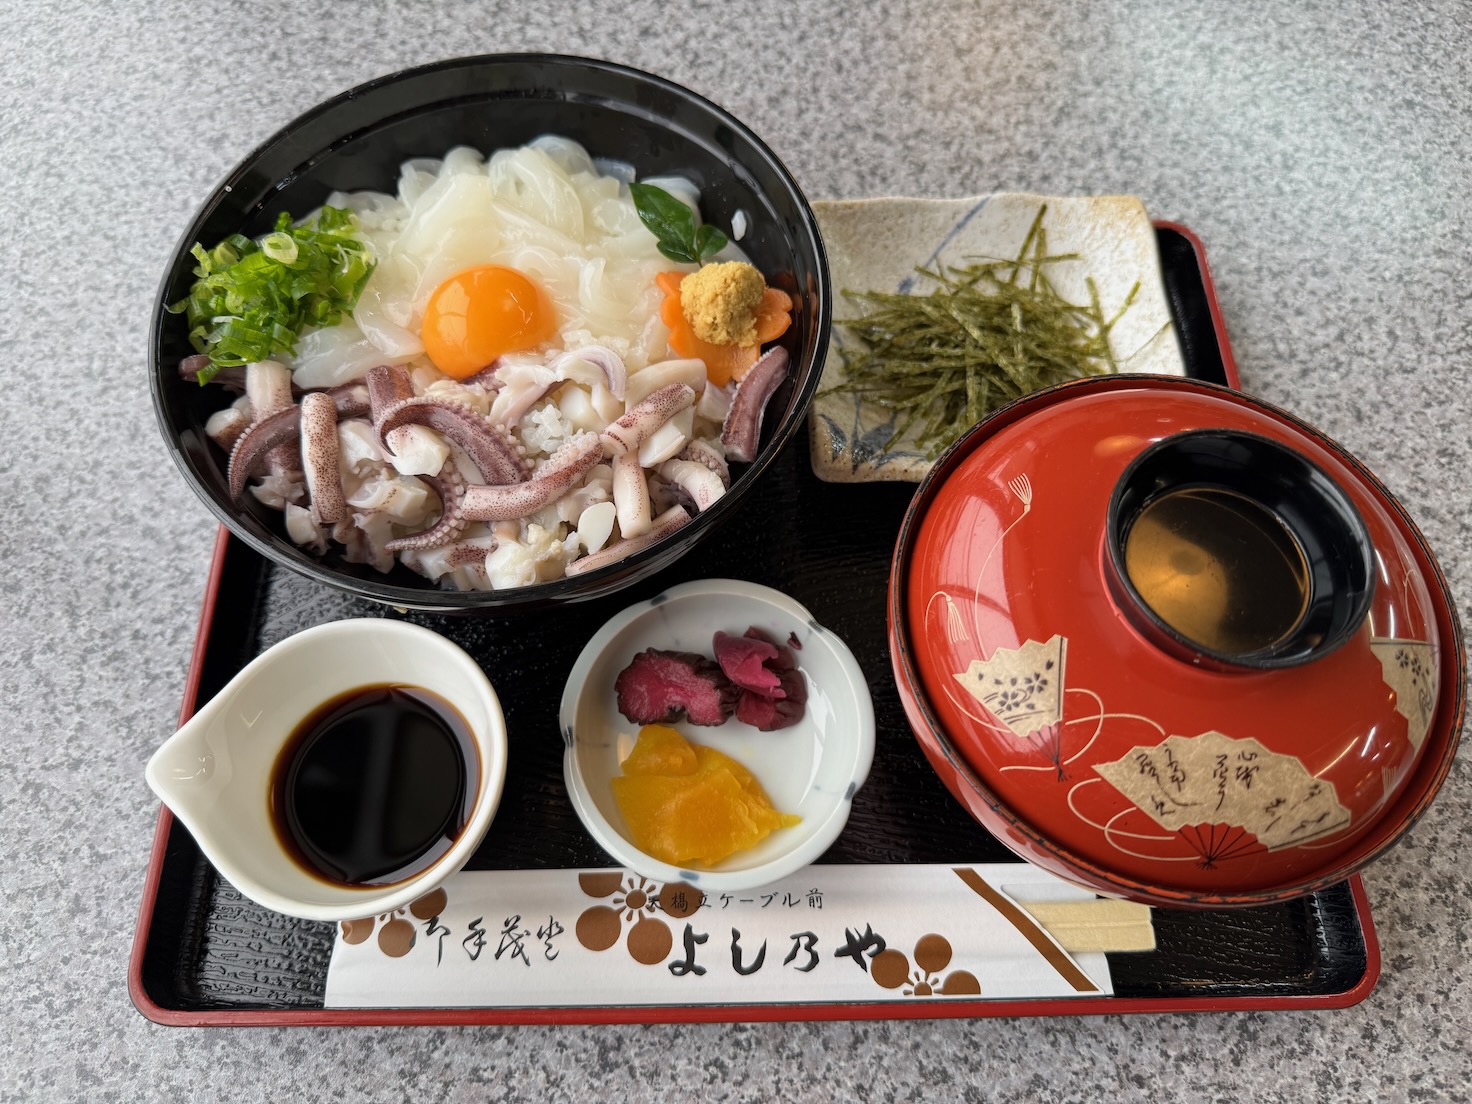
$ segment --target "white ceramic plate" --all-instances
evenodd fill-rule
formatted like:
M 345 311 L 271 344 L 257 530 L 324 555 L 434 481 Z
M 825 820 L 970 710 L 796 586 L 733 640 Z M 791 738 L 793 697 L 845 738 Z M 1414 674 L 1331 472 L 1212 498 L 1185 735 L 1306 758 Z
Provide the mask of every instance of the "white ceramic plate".
M 676 586 L 613 617 L 589 642 L 574 665 L 562 697 L 560 722 L 566 745 L 563 774 L 576 812 L 594 839 L 624 867 L 663 883 L 681 881 L 708 892 L 754 888 L 786 877 L 819 857 L 838 836 L 848 817 L 853 797 L 867 776 L 873 757 L 875 730 L 872 702 L 863 673 L 846 645 L 793 599 L 771 588 L 736 580 L 704 580 Z M 756 776 L 779 811 L 800 815 L 802 824 L 773 832 L 763 842 L 708 869 L 678 868 L 643 853 L 632 844 L 610 784 L 636 741 L 639 726 L 625 719 L 617 709 L 614 681 L 638 652 L 651 648 L 713 655 L 712 638 L 717 630 L 739 635 L 754 625 L 779 642 L 797 641 L 793 652 L 810 694 L 802 720 L 790 727 L 766 733 L 733 719 L 720 726 L 675 725 L 691 742 L 712 747 L 744 764 Z
M 1091 277 L 1106 317 L 1118 311 L 1138 282 L 1133 302 L 1110 331 L 1110 347 L 1121 372 L 1181 375 L 1186 374 L 1161 276 L 1155 230 L 1141 200 L 1133 196 L 1050 197 L 1021 193 L 999 193 L 959 199 L 886 198 L 817 201 L 813 205 L 827 250 L 835 295 L 834 326 L 819 390 L 809 417 L 811 463 L 818 477 L 831 482 L 920 481 L 933 463 L 906 437 L 889 447 L 894 422 L 889 410 L 848 393 L 826 393 L 845 380 L 843 351 L 848 337 L 841 321 L 860 316 L 863 308 L 843 294 L 849 290 L 927 294 L 932 285 L 915 270 L 1016 257 L 1044 203 L 1049 255 L 1072 254 L 1076 259 L 1050 263 L 1047 275 L 1061 296 L 1075 303 L 1088 303 Z

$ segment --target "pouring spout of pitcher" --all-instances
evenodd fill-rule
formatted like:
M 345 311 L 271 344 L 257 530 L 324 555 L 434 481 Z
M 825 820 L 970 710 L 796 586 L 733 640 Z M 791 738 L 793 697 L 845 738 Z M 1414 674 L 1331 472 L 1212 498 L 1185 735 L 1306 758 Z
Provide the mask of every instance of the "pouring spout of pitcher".
M 146 778 L 149 785 L 166 806 L 188 824 L 196 823 L 205 817 L 232 773 L 229 758 L 219 733 L 219 722 L 228 704 L 229 694 L 223 691 L 204 706 L 155 752 L 146 767 Z

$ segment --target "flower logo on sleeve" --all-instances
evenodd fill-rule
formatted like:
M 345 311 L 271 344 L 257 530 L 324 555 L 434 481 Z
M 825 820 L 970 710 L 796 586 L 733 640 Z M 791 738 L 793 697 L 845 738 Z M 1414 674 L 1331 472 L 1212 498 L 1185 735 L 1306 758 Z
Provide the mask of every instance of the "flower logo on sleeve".
M 941 935 L 931 933 L 918 938 L 913 951 L 914 967 L 903 953 L 895 949 L 886 949 L 873 958 L 870 971 L 875 982 L 886 989 L 901 989 L 904 996 L 927 997 L 938 995 L 980 995 L 980 986 L 976 976 L 965 970 L 953 971 L 942 979 L 939 975 L 950 964 L 953 952 L 949 941 Z
M 579 943 L 589 950 L 599 952 L 610 949 L 618 943 L 627 925 L 626 949 L 634 960 L 648 966 L 663 962 L 673 948 L 673 933 L 658 913 L 681 919 L 692 915 L 701 903 L 704 894 L 683 883 L 671 883 L 661 886 L 638 875 L 614 871 L 578 874 L 579 887 L 590 897 L 611 899 L 611 904 L 590 906 L 577 919 L 575 930 Z
M 411 902 L 410 906 L 379 915 L 341 922 L 341 934 L 345 943 L 354 945 L 364 943 L 378 930 L 377 944 L 381 952 L 390 957 L 403 957 L 414 947 L 417 937 L 416 924 L 403 917 L 406 911 L 420 921 L 432 921 L 443 913 L 449 900 L 444 889 L 437 889 Z

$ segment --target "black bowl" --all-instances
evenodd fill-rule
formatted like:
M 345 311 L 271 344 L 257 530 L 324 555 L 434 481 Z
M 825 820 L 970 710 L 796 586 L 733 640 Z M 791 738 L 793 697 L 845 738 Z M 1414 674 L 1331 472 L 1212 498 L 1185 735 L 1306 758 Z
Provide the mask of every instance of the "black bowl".
M 631 584 L 674 562 L 735 511 L 803 421 L 820 377 L 831 322 L 829 274 L 815 218 L 795 181 L 769 148 L 738 120 L 704 98 L 659 77 L 603 61 L 553 55 L 519 54 L 457 59 L 406 71 L 363 84 L 304 114 L 247 156 L 207 199 L 178 243 L 161 286 L 150 335 L 151 387 L 158 421 L 180 471 L 214 514 L 238 537 L 271 560 L 327 585 L 398 607 L 449 612 L 508 609 L 592 599 Z M 632 163 L 640 177 L 679 173 L 701 188 L 703 216 L 716 225 L 729 226 L 737 210 L 745 211 L 748 228 L 739 245 L 773 285 L 784 288 L 794 299 L 793 323 L 783 338 L 793 370 L 768 407 L 760 450 L 752 463 L 734 472 L 730 491 L 671 537 L 618 562 L 585 574 L 521 588 L 484 592 L 449 591 L 399 565 L 387 574 L 345 560 L 334 550 L 319 559 L 298 548 L 285 534 L 282 515 L 256 503 L 233 503 L 226 482 L 227 457 L 203 432 L 208 415 L 228 404 L 224 392 L 180 379 L 178 362 L 191 353 L 185 319 L 164 309 L 185 296 L 194 278 L 190 248 L 197 240 L 211 246 L 231 233 L 263 234 L 282 210 L 299 215 L 319 206 L 333 190 L 393 190 L 403 160 L 440 156 L 456 145 L 471 145 L 485 154 L 550 133 L 577 140 L 594 156 Z

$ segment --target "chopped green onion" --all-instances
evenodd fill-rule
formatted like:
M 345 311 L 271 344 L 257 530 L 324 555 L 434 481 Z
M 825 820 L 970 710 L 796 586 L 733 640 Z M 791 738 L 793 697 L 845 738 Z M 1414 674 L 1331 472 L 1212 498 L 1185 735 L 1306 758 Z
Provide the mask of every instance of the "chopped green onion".
M 261 241 L 262 253 L 273 261 L 288 265 L 292 264 L 298 258 L 298 250 L 297 243 L 289 234 L 277 232 L 265 236 Z
M 208 383 L 221 369 L 292 353 L 303 328 L 335 325 L 355 304 L 376 263 L 369 245 L 359 237 L 357 218 L 353 211 L 323 206 L 317 215 L 295 228 L 288 213 L 278 214 L 274 230 L 257 241 L 234 233 L 210 250 L 197 243 L 192 248 L 197 278 L 186 298 L 168 307 L 169 313 L 185 313 L 190 327 L 189 340 L 197 352 L 208 354 L 212 363 L 197 374 L 200 384 Z

